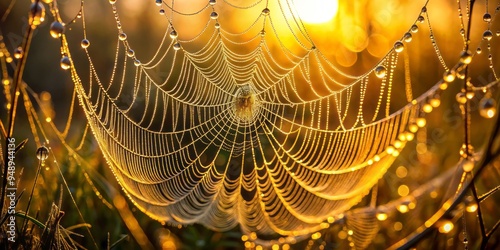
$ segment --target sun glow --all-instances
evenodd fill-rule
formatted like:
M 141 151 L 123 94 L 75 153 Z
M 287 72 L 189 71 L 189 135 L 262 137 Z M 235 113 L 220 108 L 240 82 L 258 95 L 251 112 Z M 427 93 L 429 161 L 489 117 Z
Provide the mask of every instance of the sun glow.
M 333 19 L 337 13 L 338 9 L 338 0 L 293 0 L 293 3 L 298 14 L 303 21 L 307 23 L 315 24 L 327 22 Z

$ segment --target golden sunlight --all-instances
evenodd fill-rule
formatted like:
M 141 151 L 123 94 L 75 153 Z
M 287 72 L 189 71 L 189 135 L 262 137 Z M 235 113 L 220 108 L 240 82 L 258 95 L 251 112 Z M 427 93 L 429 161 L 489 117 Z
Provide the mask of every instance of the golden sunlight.
M 307 23 L 314 24 L 322 23 L 327 22 L 331 20 L 336 16 L 338 9 L 338 0 L 293 0 L 293 3 L 297 12 L 302 20 Z

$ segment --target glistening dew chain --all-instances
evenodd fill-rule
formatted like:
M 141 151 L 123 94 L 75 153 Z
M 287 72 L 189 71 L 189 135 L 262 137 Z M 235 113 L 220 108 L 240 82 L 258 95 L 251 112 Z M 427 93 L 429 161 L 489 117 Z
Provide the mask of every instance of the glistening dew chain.
M 346 212 L 370 192 L 419 129 L 427 125 L 425 116 L 441 105 L 439 98 L 454 80 L 461 77 L 474 56 L 468 51 L 463 51 L 459 61 L 447 66 L 428 15 L 428 3 L 424 4 L 415 21 L 379 62 L 364 72 L 356 74 L 337 66 L 316 46 L 314 38 L 295 10 L 293 1 L 257 1 L 240 5 L 230 0 L 201 2 L 196 10 L 177 1 L 156 2 L 165 23 L 162 40 L 149 60 L 140 56 L 127 33 L 119 3 L 109 0 L 117 31 L 115 58 L 110 76 L 106 76 L 93 58 L 101 50 L 92 46 L 91 32 L 86 27 L 85 3 L 74 23 L 81 23 L 84 29 L 80 48 L 73 48 L 62 33 L 62 67 L 71 71 L 80 103 L 87 117 L 91 129 L 113 172 L 125 191 L 138 208 L 156 220 L 174 225 L 200 223 L 214 230 L 223 231 L 237 226 L 254 241 L 260 238 L 271 238 L 270 244 L 289 242 L 306 237 L 319 238 L 316 232 L 350 216 L 346 229 L 351 246 L 365 247 L 373 236 L 375 217 L 381 214 L 375 207 L 362 213 Z M 417 93 L 413 89 L 408 50 L 414 44 L 416 32 L 429 32 L 435 59 L 439 60 L 444 77 L 425 91 Z M 496 105 L 487 96 L 482 102 L 481 114 L 491 117 L 495 115 Z M 83 51 L 89 63 L 84 66 L 72 60 L 72 55 Z M 383 209 L 410 209 L 406 199 Z M 487 90 L 497 85 L 497 81 L 487 86 L 471 86 L 471 90 Z M 240 20 L 228 13 L 244 12 L 248 20 Z M 201 25 L 197 28 L 186 26 L 186 19 Z M 491 56 L 490 42 L 492 34 L 484 36 Z M 463 105 L 468 99 L 457 96 Z

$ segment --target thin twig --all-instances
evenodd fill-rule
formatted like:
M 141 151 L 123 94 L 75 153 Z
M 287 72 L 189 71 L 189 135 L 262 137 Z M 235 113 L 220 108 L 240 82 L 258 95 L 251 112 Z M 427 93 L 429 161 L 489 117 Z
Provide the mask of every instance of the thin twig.
M 122 242 L 122 241 L 127 240 L 129 239 L 129 235 L 125 234 L 126 235 L 122 235 L 120 239 L 119 239 L 110 246 L 108 248 L 108 249 L 112 249 Z M 109 244 L 109 240 L 108 243 Z
M 494 232 L 499 228 L 500 224 L 500 220 L 498 220 L 494 226 L 492 228 L 487 234 L 487 238 L 489 241 L 489 239 Z
M 489 197 L 496 192 L 500 190 L 500 185 L 499 185 L 494 188 L 490 190 L 484 194 L 478 197 L 478 202 L 482 202 L 483 201 Z
M 11 1 L 8 7 L 4 13 L 0 21 L 2 23 L 4 23 L 7 18 L 11 12 L 14 6 L 17 1 L 16 0 L 12 0 L 14 1 Z
M 486 231 L 482 214 L 482 210 L 480 205 L 479 202 L 479 198 L 477 194 L 477 191 L 476 186 L 474 182 L 472 182 L 471 190 L 475 201 L 476 201 L 477 205 L 477 215 L 479 223 L 479 225 L 481 233 L 482 240 L 481 243 L 481 249 L 485 249 L 483 247 L 483 245 L 487 239 Z

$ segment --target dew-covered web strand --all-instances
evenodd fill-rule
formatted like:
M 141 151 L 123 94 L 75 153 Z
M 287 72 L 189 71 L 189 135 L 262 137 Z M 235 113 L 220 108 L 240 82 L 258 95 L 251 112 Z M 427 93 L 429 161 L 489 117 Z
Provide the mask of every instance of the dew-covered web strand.
M 407 50 L 411 45 L 412 35 L 420 29 L 429 29 L 435 58 L 446 71 L 447 67 L 437 45 L 427 11 L 422 10 L 413 25 L 374 67 L 356 76 L 341 71 L 319 49 L 315 48 L 304 23 L 297 17 L 287 20 L 285 27 L 277 27 L 274 18 L 285 18 L 286 5 L 270 10 L 271 15 L 264 15 L 259 1 L 248 6 L 218 5 L 227 1 L 217 1 L 215 5 L 184 13 L 176 10 L 172 0 L 169 25 L 153 58 L 149 62 L 122 70 L 135 70 L 135 76 L 118 80 L 120 92 L 115 96 L 109 95 L 110 86 L 102 83 L 95 68 L 91 69 L 92 79 L 98 86 L 95 100 L 81 87 L 77 87 L 90 123 L 90 128 L 97 136 L 99 144 L 113 163 L 112 167 L 124 181 L 125 190 L 146 204 L 152 205 L 149 214 L 153 217 L 175 223 L 199 221 L 211 228 L 225 229 L 219 218 L 210 214 L 214 211 L 238 222 L 244 230 L 252 229 L 264 234 L 270 230 L 290 236 L 298 236 L 318 231 L 320 226 L 307 223 L 307 214 L 317 208 L 298 205 L 296 194 L 285 193 L 286 188 L 292 185 L 301 186 L 314 201 L 326 197 L 313 182 L 303 179 L 306 172 L 327 176 L 332 185 L 331 189 L 342 188 L 345 182 L 344 174 L 367 179 L 371 169 L 378 169 L 377 178 L 388 168 L 408 141 L 414 137 L 415 121 L 425 121 L 423 108 L 444 89 L 444 81 L 440 80 L 414 99 Z M 234 33 L 224 27 L 224 8 L 256 9 L 256 18 Z M 178 39 L 183 33 L 183 27 L 173 27 L 175 14 L 200 17 L 205 23 L 195 35 L 185 39 Z M 254 196 L 242 200 L 229 184 L 228 178 L 222 178 L 217 174 L 228 175 L 231 160 L 241 161 L 238 188 L 252 190 Z M 121 108 L 115 103 L 121 100 L 125 87 L 133 84 L 132 99 L 126 108 Z M 164 193 L 173 192 L 178 199 L 172 202 L 165 194 L 158 193 L 158 189 L 172 187 L 156 185 L 169 182 L 180 186 Z M 167 79 L 155 80 L 154 70 L 165 64 L 169 65 Z M 279 212 L 290 214 L 291 225 L 284 227 L 275 224 Z M 215 200 L 223 205 L 236 204 L 239 209 L 237 215 L 229 215 L 227 209 L 214 205 Z M 300 52 L 295 52 L 279 35 L 286 31 Z M 376 181 L 372 178 L 367 186 L 356 182 L 359 192 L 368 191 Z M 355 142 L 361 139 L 376 145 L 373 149 L 365 149 Z M 238 96 L 242 88 L 248 84 L 255 94 Z M 393 101 L 400 97 L 407 103 L 392 111 Z M 405 95 L 398 96 L 393 93 L 398 85 L 404 85 Z M 366 112 L 369 97 L 376 103 L 374 111 Z M 244 53 L 236 50 L 233 46 L 254 46 Z M 145 145 L 134 144 L 129 135 L 141 138 Z M 266 212 L 272 200 L 280 203 L 270 213 Z M 367 96 L 368 86 L 377 88 L 378 94 Z M 90 84 L 79 81 L 78 70 L 72 72 L 79 86 Z M 252 224 L 256 219 L 265 222 L 261 230 Z M 224 162 L 216 166 L 215 161 L 220 154 L 227 158 Z M 156 131 L 153 127 L 158 122 L 169 129 Z M 197 202 L 192 201 L 201 190 L 208 190 Z M 399 70 L 399 56 L 404 56 L 404 70 Z M 176 220 L 166 214 L 161 209 L 175 212 Z M 255 32 L 261 20 L 265 33 Z M 287 177 L 292 182 L 287 186 L 278 184 Z M 146 111 L 135 116 L 135 105 Z M 122 49 L 130 49 L 131 45 L 124 39 Z M 395 74 L 402 72 L 404 81 L 396 80 Z M 169 43 L 166 33 L 176 32 Z M 314 88 L 315 84 L 327 90 L 322 92 Z M 339 207 L 348 208 L 352 203 L 342 203 Z M 109 123 L 107 116 L 120 121 Z M 130 159 L 131 164 L 124 165 L 123 159 Z M 249 218 L 251 212 L 257 212 L 256 218 Z M 193 52 L 190 45 L 201 45 Z M 181 176 L 190 179 L 185 182 L 178 180 Z M 321 164 L 328 165 L 325 169 L 317 169 Z M 293 9 L 292 2 L 287 2 L 288 9 Z M 421 21 L 427 21 L 427 25 L 416 25 Z M 170 140 L 174 141 L 163 145 L 155 145 Z M 211 16 L 205 8 L 213 8 Z M 92 63 L 92 54 L 88 53 L 88 60 Z M 341 147 L 354 149 L 349 153 Z M 124 62 L 132 60 L 123 55 Z M 142 166 L 155 166 L 151 170 Z M 309 96 L 304 95 L 303 85 Z

